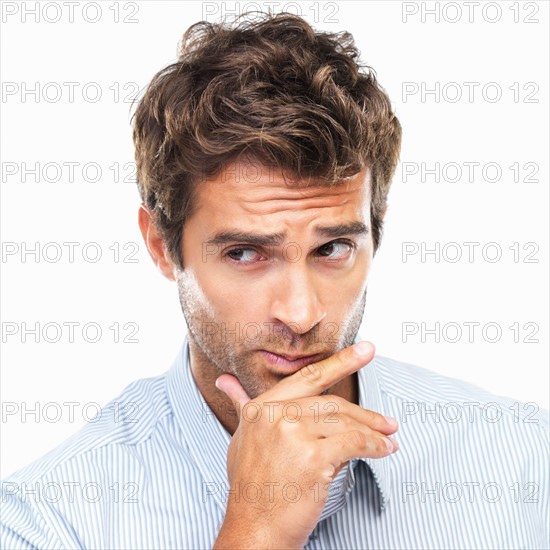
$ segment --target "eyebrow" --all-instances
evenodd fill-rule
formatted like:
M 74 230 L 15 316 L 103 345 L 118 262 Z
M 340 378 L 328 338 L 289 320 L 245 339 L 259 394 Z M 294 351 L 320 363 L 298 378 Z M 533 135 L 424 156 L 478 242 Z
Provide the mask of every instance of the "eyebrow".
M 260 246 L 278 246 L 282 244 L 286 238 L 286 232 L 269 234 L 263 234 L 239 231 L 240 230 L 225 230 L 215 234 L 206 241 L 206 244 L 224 244 L 232 242 L 238 242 Z M 347 235 L 367 235 L 369 232 L 369 227 L 362 222 L 356 221 L 353 222 L 328 226 L 317 226 L 313 229 L 317 235 L 332 239 Z

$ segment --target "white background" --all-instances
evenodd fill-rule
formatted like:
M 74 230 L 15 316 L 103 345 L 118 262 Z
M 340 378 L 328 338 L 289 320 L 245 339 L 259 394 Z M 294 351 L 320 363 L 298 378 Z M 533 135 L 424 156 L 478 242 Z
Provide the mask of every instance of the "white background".
M 161 277 L 148 257 L 137 226 L 138 193 L 126 163 L 134 162 L 130 120 L 133 109 L 126 99 L 147 84 L 155 72 L 176 59 L 178 43 L 189 25 L 202 19 L 217 20 L 224 9 L 242 11 L 247 3 L 123 2 L 80 2 L 69 21 L 69 8 L 61 2 L 41 3 L 38 16 L 22 13 L 39 3 L 3 2 L 1 49 L 3 91 L 1 147 L 2 165 L 2 370 L 1 477 L 5 476 L 59 444 L 96 414 L 96 404 L 104 405 L 136 378 L 154 376 L 167 370 L 180 347 L 185 329 L 175 286 Z M 363 2 L 300 2 L 299 10 L 316 28 L 333 31 L 348 30 L 354 35 L 364 61 L 375 68 L 394 105 L 404 130 L 401 160 L 391 190 L 383 240 L 369 278 L 367 307 L 361 335 L 375 344 L 378 353 L 477 384 L 491 392 L 549 408 L 548 309 L 548 2 L 473 2 L 471 13 L 463 3 L 439 2 L 439 19 L 423 10 L 435 8 L 435 2 Z M 447 247 L 437 262 L 433 255 L 401 257 L 404 242 L 444 247 L 448 242 L 461 244 L 462 259 L 453 263 L 457 248 Z M 52 164 L 36 183 L 34 175 L 21 176 L 23 165 L 77 163 L 72 183 L 66 167 L 58 180 Z M 403 322 L 441 328 L 439 344 L 433 335 L 402 337 Z M 20 253 L 23 246 L 33 248 L 37 242 L 55 260 L 57 242 L 63 253 L 58 262 Z M 414 163 L 432 170 L 437 162 L 448 167 L 437 183 L 433 174 L 404 174 Z M 137 343 L 114 343 L 113 323 L 120 323 L 120 339 L 131 336 L 124 323 L 135 323 Z M 81 330 L 86 323 L 98 323 L 103 334 L 97 343 L 86 343 Z M 66 326 L 58 343 L 48 342 L 66 322 L 77 322 L 72 343 Z M 29 329 L 51 323 L 48 334 L 22 336 L 23 322 Z M 98 163 L 102 174 L 98 182 L 88 181 L 96 172 L 81 173 L 86 163 Z M 503 331 L 498 343 L 490 329 L 484 339 L 481 328 L 495 322 Z M 95 264 L 82 258 L 86 243 L 89 260 L 99 245 L 102 257 Z M 524 243 L 536 243 L 535 264 L 522 261 L 535 248 L 523 249 Z M 480 242 L 470 263 L 464 242 Z M 482 248 L 489 242 L 502 248 L 502 259 L 490 263 L 496 247 Z M 434 89 L 439 82 L 440 94 L 421 97 L 421 87 Z M 114 182 L 114 162 L 129 181 Z M 456 173 L 448 163 L 457 163 L 463 170 L 462 178 L 452 183 Z M 470 343 L 466 323 L 479 323 Z M 463 327 L 462 337 L 453 343 L 456 334 L 449 322 Z M 526 322 L 539 327 L 529 343 Z M 84 87 L 90 100 L 100 88 L 102 97 L 94 103 L 82 96 Z M 466 163 L 479 163 L 470 182 Z M 519 322 L 519 343 L 509 327 Z M 72 263 L 67 242 L 77 243 Z M 509 247 L 519 242 L 519 262 Z M 518 181 L 514 181 L 513 163 L 519 163 Z M 75 82 L 73 102 L 69 96 L 69 82 Z M 403 97 L 404 86 L 419 93 Z M 39 98 L 23 90 L 38 87 Z M 297 3 L 286 3 L 289 11 L 297 12 Z M 495 164 L 503 171 L 495 180 Z M 492 101 L 500 87 L 501 100 Z M 258 1 L 247 5 L 267 8 Z

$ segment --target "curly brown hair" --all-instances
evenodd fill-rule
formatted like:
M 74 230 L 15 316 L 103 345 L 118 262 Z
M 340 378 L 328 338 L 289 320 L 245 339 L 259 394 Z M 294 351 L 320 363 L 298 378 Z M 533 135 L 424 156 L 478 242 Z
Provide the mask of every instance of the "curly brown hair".
M 185 222 L 193 212 L 198 184 L 205 178 L 215 176 L 229 163 L 245 155 L 268 167 L 278 167 L 297 180 L 316 179 L 316 185 L 332 185 L 368 167 L 371 179 L 371 224 L 375 253 L 380 243 L 387 197 L 400 152 L 401 126 L 391 107 L 389 97 L 378 83 L 373 69 L 359 62 L 359 52 L 350 33 L 317 32 L 302 18 L 289 13 L 263 14 L 253 20 L 213 23 L 202 21 L 191 26 L 184 34 L 177 62 L 165 67 L 154 76 L 136 108 L 133 131 L 138 188 L 143 202 L 152 212 L 156 228 L 161 234 L 171 258 L 180 269 L 184 268 L 181 239 Z

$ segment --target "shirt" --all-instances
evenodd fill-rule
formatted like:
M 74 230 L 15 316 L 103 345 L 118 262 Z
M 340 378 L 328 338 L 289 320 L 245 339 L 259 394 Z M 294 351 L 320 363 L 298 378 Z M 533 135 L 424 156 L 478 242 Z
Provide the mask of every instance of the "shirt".
M 549 412 L 505 397 L 494 396 L 476 386 L 376 354 L 370 363 L 358 371 L 359 406 L 397 418 L 401 425 L 394 436 L 401 448 L 393 454 L 380 459 L 353 459 L 335 477 L 321 516 L 306 545 L 306 549 L 519 549 L 550 549 L 549 516 Z M 223 523 L 229 487 L 225 464 L 230 437 L 203 398 L 191 373 L 187 336 L 171 368 L 163 375 L 136 381 L 103 408 L 98 420 L 91 422 L 60 446 L 2 482 L 1 548 L 107 548 L 112 549 L 211 548 Z

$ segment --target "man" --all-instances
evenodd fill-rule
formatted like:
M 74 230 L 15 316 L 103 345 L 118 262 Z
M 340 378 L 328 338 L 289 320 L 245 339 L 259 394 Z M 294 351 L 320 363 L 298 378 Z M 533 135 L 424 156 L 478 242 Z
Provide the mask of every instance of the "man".
M 376 355 L 369 342 L 359 342 L 358 332 L 365 306 L 368 272 L 380 242 L 388 192 L 399 154 L 402 129 L 372 71 L 361 71 L 351 36 L 317 33 L 299 17 L 282 14 L 232 26 L 199 23 L 186 32 L 179 61 L 156 74 L 136 111 L 134 130 L 139 189 L 143 201 L 138 222 L 152 260 L 166 277 L 176 282 L 189 334 L 167 374 L 135 382 L 104 409 L 123 411 L 120 418 L 105 414 L 60 447 L 3 482 L 2 548 L 548 548 L 548 426 L 544 418 L 507 398 L 497 397 L 466 383 Z

